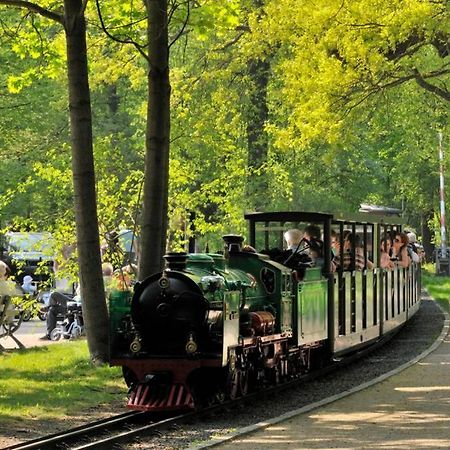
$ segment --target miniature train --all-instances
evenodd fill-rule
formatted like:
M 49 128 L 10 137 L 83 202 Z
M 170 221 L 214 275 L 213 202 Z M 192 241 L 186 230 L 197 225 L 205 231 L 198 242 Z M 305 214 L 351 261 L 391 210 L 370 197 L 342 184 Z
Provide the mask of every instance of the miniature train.
M 110 324 L 111 366 L 121 366 L 130 394 L 127 406 L 132 409 L 154 411 L 197 408 L 228 398 L 232 399 L 300 375 L 326 364 L 335 358 L 372 344 L 388 333 L 393 333 L 418 310 L 420 303 L 420 264 L 414 263 L 405 268 L 384 269 L 380 267 L 380 241 L 383 235 L 400 232 L 402 225 L 400 221 L 387 217 L 364 215 L 350 217 L 312 212 L 272 212 L 248 214 L 250 245 L 257 249 L 265 249 L 259 253 L 243 251 L 241 236 L 225 235 L 225 254 L 167 254 L 165 270 L 136 284 L 134 293 L 114 291 L 110 297 Z M 295 270 L 270 258 L 271 248 L 283 249 L 283 233 L 290 228 L 302 229 L 311 223 L 320 229 L 323 248 L 321 266 Z M 331 236 L 337 233 L 342 243 L 346 229 L 360 237 L 365 262 L 363 270 L 338 268 L 333 270 Z

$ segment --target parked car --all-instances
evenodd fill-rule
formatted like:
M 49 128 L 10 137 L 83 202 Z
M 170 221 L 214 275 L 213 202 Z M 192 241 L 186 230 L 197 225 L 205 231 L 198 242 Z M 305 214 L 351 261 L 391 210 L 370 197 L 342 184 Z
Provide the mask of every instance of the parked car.
M 22 284 L 24 276 L 28 275 L 32 276 L 33 280 L 38 283 L 48 280 L 50 275 L 53 270 L 54 257 L 55 253 L 54 248 L 54 241 L 52 235 L 47 232 L 7 232 L 1 238 L 1 259 L 11 268 L 11 274 L 19 284 Z

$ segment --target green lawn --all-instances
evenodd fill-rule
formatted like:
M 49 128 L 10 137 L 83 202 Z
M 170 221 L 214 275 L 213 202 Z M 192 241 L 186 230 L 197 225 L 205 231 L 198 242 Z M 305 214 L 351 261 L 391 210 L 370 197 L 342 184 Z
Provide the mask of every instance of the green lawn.
M 90 364 L 86 341 L 81 340 L 43 347 L 22 350 L 0 354 L 0 422 L 3 426 L 10 422 L 38 419 L 57 420 L 74 414 L 79 415 L 93 408 L 112 403 L 125 405 L 126 388 L 121 376 L 121 368 L 95 367 Z
M 434 265 L 430 264 L 426 264 L 423 269 L 422 274 L 422 285 L 427 289 L 429 293 L 441 306 L 445 311 L 450 312 L 450 277 L 438 276 L 435 275 L 435 269 Z

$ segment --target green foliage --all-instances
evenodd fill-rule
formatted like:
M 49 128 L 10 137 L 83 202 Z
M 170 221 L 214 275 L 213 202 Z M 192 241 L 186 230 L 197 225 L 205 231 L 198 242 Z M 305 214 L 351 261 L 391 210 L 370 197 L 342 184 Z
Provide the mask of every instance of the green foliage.
M 302 146 L 312 139 L 336 142 L 340 137 L 339 131 L 348 124 L 344 115 L 359 106 L 364 99 L 381 91 L 388 86 L 394 86 L 414 78 L 414 70 L 437 73 L 445 68 L 446 58 L 439 58 L 434 43 L 440 39 L 440 32 L 448 36 L 448 12 L 443 2 L 412 0 L 406 4 L 402 1 L 354 2 L 318 1 L 312 9 L 310 2 L 292 0 L 268 1 L 262 20 L 257 13 L 250 22 L 257 50 L 263 55 L 275 47 L 281 55 L 275 71 L 283 81 L 277 97 L 289 110 L 289 120 L 277 138 L 277 144 L 282 147 L 287 133 L 296 146 Z M 445 70 L 441 75 L 442 80 L 447 79 Z
M 301 0 L 232 0 L 217 2 L 205 1 L 191 3 L 188 17 L 187 3 L 179 3 L 171 14 L 170 35 L 179 39 L 171 45 L 171 148 L 169 204 L 170 228 L 168 249 L 179 250 L 186 247 L 187 239 L 194 234 L 200 239 L 200 248 L 221 249 L 220 235 L 230 232 L 246 233 L 242 213 L 261 203 L 266 210 L 295 209 L 355 211 L 363 201 L 395 206 L 406 205 L 407 220 L 418 228 L 420 213 L 436 210 L 438 198 L 437 130 L 449 136 L 448 108 L 441 98 L 418 86 L 411 76 L 416 68 L 423 74 L 436 74 L 427 81 L 443 87 L 449 74 L 437 74 L 448 62 L 448 56 L 438 54 L 436 42 L 448 32 L 448 14 L 441 1 L 347 2 L 336 0 L 312 3 Z M 1 6 L 0 15 L 2 24 L 0 62 L 9 69 L 0 74 L 1 85 L 10 87 L 0 97 L 0 177 L 0 225 L 50 230 L 58 238 L 60 263 L 64 247 L 74 243 L 73 197 L 68 130 L 63 31 L 47 20 L 32 14 L 26 20 L 22 11 Z M 146 62 L 133 45 L 115 42 L 103 35 L 94 4 L 88 1 L 89 54 L 93 112 L 98 203 L 101 233 L 132 227 L 139 214 L 144 165 L 146 99 Z M 267 155 L 262 165 L 250 168 L 247 128 L 252 121 L 252 101 L 258 93 L 249 68 L 256 60 L 269 63 L 267 94 L 268 117 L 261 130 L 267 135 Z M 143 3 L 109 0 L 100 3 L 105 26 L 114 37 L 145 45 L 147 25 Z M 247 184 L 267 180 L 267 188 L 253 193 Z M 63 3 L 44 1 L 39 4 L 57 9 Z M 188 223 L 192 213 L 196 213 L 194 224 Z

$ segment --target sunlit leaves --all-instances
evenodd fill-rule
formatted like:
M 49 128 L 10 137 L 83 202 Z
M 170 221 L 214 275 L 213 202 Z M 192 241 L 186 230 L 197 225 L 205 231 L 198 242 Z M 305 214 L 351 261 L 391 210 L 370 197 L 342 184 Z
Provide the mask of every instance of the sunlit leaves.
M 321 136 L 331 140 L 336 139 L 337 128 L 345 123 L 338 116 L 350 108 L 354 108 L 369 95 L 377 92 L 384 86 L 411 75 L 412 69 L 418 65 L 428 50 L 427 44 L 441 31 L 448 32 L 448 19 L 442 2 L 420 1 L 386 1 L 366 2 L 318 1 L 313 5 L 309 2 L 292 0 L 268 1 L 263 18 L 253 21 L 253 34 L 259 43 L 256 48 L 266 52 L 268 48 L 279 47 L 283 53 L 277 73 L 284 80 L 280 95 L 293 111 L 288 130 L 296 140 L 301 133 L 300 146 Z M 410 45 L 406 47 L 410 55 L 406 56 L 399 50 L 410 41 Z M 444 62 L 436 60 L 434 68 L 440 68 Z M 434 67 L 429 65 L 428 70 Z

